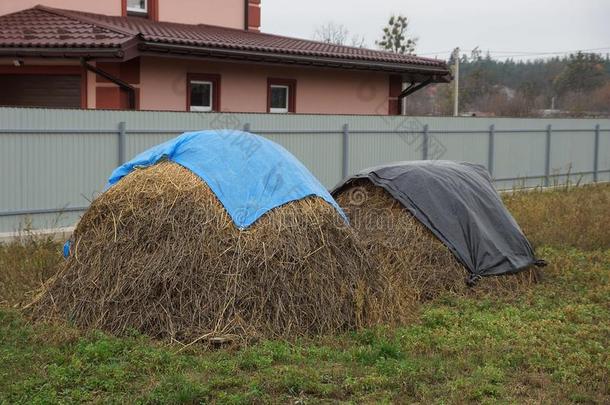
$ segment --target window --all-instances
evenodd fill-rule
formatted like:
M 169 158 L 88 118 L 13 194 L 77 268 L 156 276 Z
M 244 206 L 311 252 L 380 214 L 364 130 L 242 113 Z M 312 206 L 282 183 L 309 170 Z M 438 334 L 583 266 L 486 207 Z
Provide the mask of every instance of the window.
M 289 86 L 277 85 L 272 85 L 270 90 L 271 94 L 271 98 L 270 113 L 285 113 L 289 112 L 289 94 L 290 90 Z
M 148 12 L 148 0 L 127 0 L 127 12 L 134 13 L 143 14 L 147 14 Z
M 147 18 L 154 21 L 158 21 L 159 0 L 122 0 L 122 16 L 131 16 L 142 17 Z
M 205 112 L 220 111 L 220 75 L 198 74 L 189 74 L 188 77 L 187 102 L 187 110 L 194 112 Z
M 296 81 L 287 79 L 268 79 L 268 112 L 273 113 L 294 113 L 296 110 Z
M 208 81 L 191 81 L 191 98 L 190 109 L 191 111 L 208 112 L 213 110 L 213 83 Z

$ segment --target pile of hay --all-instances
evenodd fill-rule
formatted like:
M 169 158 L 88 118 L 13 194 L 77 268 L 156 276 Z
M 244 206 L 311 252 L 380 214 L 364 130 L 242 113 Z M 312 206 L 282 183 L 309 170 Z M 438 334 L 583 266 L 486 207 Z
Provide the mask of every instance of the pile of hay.
M 51 280 L 29 309 L 35 319 L 64 318 L 80 327 L 101 329 L 118 335 L 133 329 L 157 338 L 171 338 L 181 341 L 214 336 L 265 337 L 280 336 L 284 337 L 337 332 L 377 322 L 372 318 L 379 305 L 371 301 L 380 282 L 367 256 L 359 246 L 352 229 L 340 225 L 343 221 L 331 205 L 318 197 L 292 202 L 267 213 L 248 229 L 239 231 L 214 194 L 201 179 L 190 171 L 174 163 L 163 162 L 145 169 L 137 169 L 95 200 L 78 225 L 72 239 L 72 253 L 59 274 Z
M 352 182 L 334 197 L 350 218 L 351 224 L 358 232 L 361 240 L 379 267 L 378 271 L 395 285 L 394 291 L 408 293 L 402 295 L 404 299 L 412 298 L 418 301 L 428 301 L 446 293 L 463 294 L 479 293 L 508 294 L 517 292 L 537 281 L 540 277 L 539 270 L 533 268 L 518 274 L 484 278 L 473 288 L 467 286 L 466 282 L 469 272 L 456 258 L 447 247 L 393 197 L 384 189 L 376 186 L 367 179 L 360 179 Z

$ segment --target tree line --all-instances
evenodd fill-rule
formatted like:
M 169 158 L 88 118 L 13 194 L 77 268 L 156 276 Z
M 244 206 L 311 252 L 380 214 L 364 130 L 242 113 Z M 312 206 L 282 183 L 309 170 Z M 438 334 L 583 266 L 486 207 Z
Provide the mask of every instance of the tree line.
M 599 54 L 579 52 L 566 56 L 522 61 L 493 59 L 489 54 L 484 56 L 476 48 L 471 55 L 460 55 L 460 111 L 464 114 L 471 114 L 505 116 L 610 116 L 610 58 Z M 446 115 L 452 111 L 453 85 L 436 85 L 407 100 L 407 109 L 409 113 Z M 455 60 L 450 56 L 448 63 L 453 67 Z
M 484 55 L 480 49 L 476 48 L 469 54 L 460 54 L 460 113 L 466 115 L 525 116 L 610 116 L 610 59 L 608 55 L 580 52 L 565 56 L 531 60 L 495 59 L 488 53 Z M 453 84 L 436 84 L 428 87 L 406 98 L 406 112 L 411 115 L 450 115 L 453 110 Z M 393 15 L 381 32 L 381 38 L 374 43 L 378 48 L 392 52 L 406 54 L 417 54 L 416 48 L 418 39 L 409 33 L 409 19 L 402 15 Z M 363 36 L 351 35 L 345 26 L 331 22 L 317 28 L 314 39 L 333 44 L 367 47 Z M 447 59 L 450 66 L 455 66 L 454 54 Z

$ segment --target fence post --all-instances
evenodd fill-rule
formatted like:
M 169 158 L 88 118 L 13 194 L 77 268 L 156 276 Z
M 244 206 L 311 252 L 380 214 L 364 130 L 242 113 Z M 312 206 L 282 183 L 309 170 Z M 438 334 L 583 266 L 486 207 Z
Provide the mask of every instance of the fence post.
M 245 123 L 243 127 L 243 131 L 245 132 L 249 132 L 251 131 L 251 127 L 250 123 Z
M 123 121 L 119 123 L 118 138 L 118 160 L 119 166 L 126 162 L 125 156 L 126 136 L 126 122 Z
M 551 144 L 552 124 L 548 124 L 546 132 L 545 151 L 545 178 L 544 183 L 545 187 L 549 187 L 550 183 L 550 173 L 551 151 Z
M 492 178 L 493 178 L 494 170 L 494 165 L 495 133 L 495 125 L 491 124 L 489 129 L 488 150 L 488 170 Z
M 429 136 L 429 128 L 428 124 L 425 124 L 423 128 L 422 152 L 422 159 L 424 160 L 428 160 L 428 156 Z
M 598 182 L 599 168 L 599 153 L 600 131 L 600 126 L 598 123 L 595 128 L 594 149 L 593 172 L 593 178 L 594 182 Z
M 348 177 L 349 173 L 349 124 L 343 124 L 342 135 L 343 133 L 342 140 L 342 178 L 344 179 Z

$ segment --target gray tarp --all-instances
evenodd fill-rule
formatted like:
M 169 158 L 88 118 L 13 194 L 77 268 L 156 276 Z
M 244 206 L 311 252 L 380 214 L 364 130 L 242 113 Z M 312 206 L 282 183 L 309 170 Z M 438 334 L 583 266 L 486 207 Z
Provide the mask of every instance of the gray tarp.
M 493 186 L 490 176 L 486 169 L 480 165 L 447 161 L 418 161 L 396 163 L 367 169 L 349 178 L 338 185 L 332 192 L 334 196 L 354 180 L 362 178 L 368 179 L 374 184 L 386 190 L 442 241 L 471 273 L 470 281 L 474 282 L 481 276 L 487 276 L 514 273 L 524 269 L 534 264 L 544 264 L 536 260 L 533 249 L 515 220 L 505 207 L 499 195 Z

